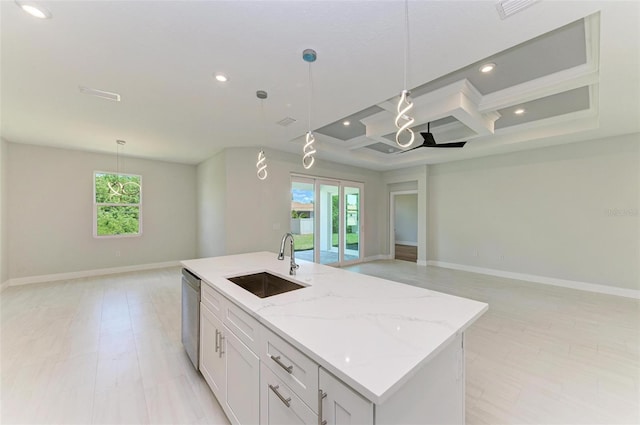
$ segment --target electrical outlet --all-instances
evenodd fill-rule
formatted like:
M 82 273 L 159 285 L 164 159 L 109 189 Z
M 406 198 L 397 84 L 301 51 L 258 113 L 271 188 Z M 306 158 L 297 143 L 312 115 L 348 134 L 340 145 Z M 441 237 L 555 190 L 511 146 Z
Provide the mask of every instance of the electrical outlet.
M 500 254 L 499 257 L 500 260 L 504 260 L 505 258 L 504 254 Z
M 478 250 L 474 250 L 473 253 L 473 257 L 477 257 L 479 256 L 479 252 Z
M 117 257 L 120 257 L 121 255 L 121 253 L 118 249 L 115 253 L 116 258 Z

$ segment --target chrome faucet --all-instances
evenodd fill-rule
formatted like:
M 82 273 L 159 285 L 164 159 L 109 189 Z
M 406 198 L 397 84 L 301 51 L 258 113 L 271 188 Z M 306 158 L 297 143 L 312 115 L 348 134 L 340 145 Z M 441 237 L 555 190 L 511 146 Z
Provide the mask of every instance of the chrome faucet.
M 290 250 L 291 254 L 290 261 L 290 266 L 289 275 L 296 275 L 296 270 L 300 267 L 295 262 L 295 257 L 294 238 L 292 233 L 286 233 L 283 237 L 281 243 L 280 251 L 278 256 L 278 260 L 284 260 L 284 255 L 285 245 L 287 238 L 290 238 Z

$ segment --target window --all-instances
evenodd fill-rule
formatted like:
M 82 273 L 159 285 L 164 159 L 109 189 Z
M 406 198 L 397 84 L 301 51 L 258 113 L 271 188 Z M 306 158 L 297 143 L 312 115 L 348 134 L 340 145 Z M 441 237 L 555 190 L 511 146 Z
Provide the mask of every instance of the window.
M 141 217 L 141 175 L 118 174 L 103 172 L 94 172 L 94 236 L 99 237 L 130 236 L 136 236 L 142 234 Z

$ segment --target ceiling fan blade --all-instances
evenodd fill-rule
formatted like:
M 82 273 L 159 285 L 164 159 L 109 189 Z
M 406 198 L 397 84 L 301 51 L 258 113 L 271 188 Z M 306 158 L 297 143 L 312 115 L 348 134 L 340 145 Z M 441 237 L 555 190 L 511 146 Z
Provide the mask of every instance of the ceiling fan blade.
M 398 152 L 400 153 L 404 153 L 420 148 L 427 147 L 426 145 L 422 144 L 417 146 L 416 146 L 410 149 L 405 150 Z
M 428 147 L 437 148 L 460 148 L 464 147 L 467 142 L 465 141 L 461 141 L 463 142 L 442 143 L 428 146 Z

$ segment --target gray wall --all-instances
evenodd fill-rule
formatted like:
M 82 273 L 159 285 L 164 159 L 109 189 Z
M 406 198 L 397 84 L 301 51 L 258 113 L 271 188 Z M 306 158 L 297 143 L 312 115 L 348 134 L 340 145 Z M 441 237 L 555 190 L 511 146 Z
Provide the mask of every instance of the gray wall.
M 199 237 L 208 242 L 199 244 L 198 256 L 205 257 L 223 252 L 229 254 L 265 250 L 274 252 L 278 249 L 282 235 L 290 229 L 290 183 L 291 173 L 303 174 L 357 181 L 365 183 L 363 216 L 364 224 L 363 236 L 365 256 L 378 255 L 383 248 L 385 238 L 384 231 L 386 224 L 384 220 L 385 205 L 381 173 L 317 160 L 311 172 L 303 169 L 300 156 L 276 151 L 266 151 L 268 170 L 268 179 L 264 181 L 257 179 L 255 166 L 258 150 L 250 148 L 231 148 L 200 164 L 198 168 L 199 205 L 198 209 L 201 213 L 198 231 Z M 226 173 L 224 189 L 210 184 L 212 169 L 220 170 L 224 167 Z M 224 238 L 213 227 L 220 227 L 227 230 Z M 209 221 L 217 220 L 223 215 L 223 210 L 225 219 L 214 226 Z M 382 224 L 382 232 L 378 228 L 378 224 Z
M 640 220 L 638 216 L 640 189 L 640 133 L 603 140 L 584 142 L 437 165 L 429 167 L 429 259 L 479 267 L 640 290 Z
M 226 254 L 226 225 L 225 227 L 227 189 L 225 152 L 224 151 L 197 165 L 197 256 L 204 257 L 219 256 Z
M 8 239 L 7 235 L 8 231 L 8 201 L 7 203 L 8 195 L 8 143 L 4 140 L 0 138 L 0 285 L 8 280 L 9 276 L 8 257 Z
M 143 175 L 143 235 L 138 237 L 98 239 L 93 237 L 93 171 L 113 171 L 116 167 L 115 155 L 109 155 L 8 143 L 9 169 L 8 218 L 11 225 L 8 236 L 9 256 L 9 277 L 13 278 L 173 261 L 195 257 L 196 247 L 195 227 L 196 215 L 196 166 L 130 158 L 126 158 L 124 167 L 120 171 Z

